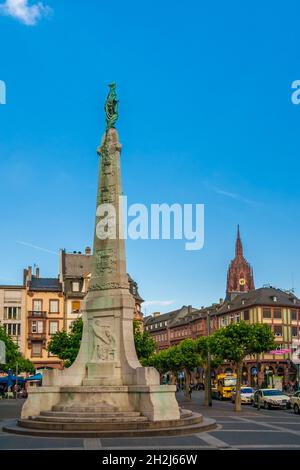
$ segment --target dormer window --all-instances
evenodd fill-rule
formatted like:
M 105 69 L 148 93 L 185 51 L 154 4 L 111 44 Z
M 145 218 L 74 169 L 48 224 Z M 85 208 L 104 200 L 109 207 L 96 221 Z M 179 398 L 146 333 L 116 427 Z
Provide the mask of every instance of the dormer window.
M 241 305 L 245 305 L 245 300 L 243 299 L 241 303 L 243 304 Z
M 277 296 L 273 296 L 272 299 L 274 302 L 277 302 Z
M 75 292 L 79 292 L 79 282 L 72 282 L 72 291 Z
M 231 306 L 229 303 L 227 306 L 228 310 L 232 307 Z

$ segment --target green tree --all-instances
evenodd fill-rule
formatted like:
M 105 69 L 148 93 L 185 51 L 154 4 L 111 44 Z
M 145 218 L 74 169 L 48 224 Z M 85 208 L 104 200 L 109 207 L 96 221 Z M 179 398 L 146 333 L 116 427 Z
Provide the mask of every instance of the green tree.
M 0 339 L 5 343 L 6 349 L 6 364 L 0 364 L 0 368 L 6 370 L 10 370 L 15 374 L 18 367 L 18 372 L 23 372 L 34 373 L 35 369 L 33 363 L 29 360 L 24 358 L 24 357 L 19 350 L 19 348 L 14 342 L 11 337 L 7 334 L 4 327 L 0 325 Z
M 210 338 L 210 346 L 212 354 L 225 360 L 231 361 L 236 365 L 237 381 L 236 389 L 235 410 L 237 411 L 241 411 L 241 402 L 240 391 L 242 379 L 242 370 L 243 362 L 248 355 L 268 352 L 276 347 L 274 339 L 274 335 L 268 325 L 258 323 L 250 324 L 243 321 L 236 324 L 231 324 L 215 332 Z
M 190 400 L 189 390 L 191 379 L 191 373 L 200 363 L 200 357 L 196 348 L 196 342 L 192 339 L 186 339 L 177 345 L 161 351 L 151 356 L 146 364 L 154 367 L 162 374 L 168 372 L 172 372 L 174 379 L 180 371 L 185 371 L 185 395 L 186 399 Z
M 197 350 L 197 344 L 195 340 L 188 338 L 179 343 L 178 347 L 180 351 L 181 355 L 181 365 L 185 372 L 185 398 L 189 400 L 190 398 L 189 390 L 191 379 L 191 373 L 196 367 L 200 365 L 201 361 L 200 355 Z
M 147 331 L 142 331 L 140 325 L 139 321 L 133 321 L 134 335 L 134 339 L 136 351 L 138 358 L 142 364 L 146 363 L 155 350 L 155 342 Z
M 59 357 L 64 363 L 64 367 L 70 367 L 75 360 L 78 354 L 82 337 L 83 325 L 82 318 L 77 318 L 73 323 L 70 332 L 62 331 L 55 333 L 48 344 L 48 351 L 53 354 Z
M 221 363 L 223 359 L 215 355 L 212 357 L 210 345 L 211 340 L 211 336 L 202 336 L 196 339 L 196 351 L 198 352 L 200 359 L 200 364 L 203 368 L 205 373 L 204 386 L 204 401 L 207 406 L 209 404 L 208 385 L 208 381 L 212 379 L 209 377 L 208 366 L 208 358 L 209 352 L 211 355 L 211 369 L 217 368 Z

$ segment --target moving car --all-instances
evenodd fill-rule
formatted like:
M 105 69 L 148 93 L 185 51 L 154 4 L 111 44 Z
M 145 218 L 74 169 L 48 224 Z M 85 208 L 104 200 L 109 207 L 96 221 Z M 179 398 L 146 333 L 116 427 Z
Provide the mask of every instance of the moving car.
M 277 408 L 285 409 L 290 407 L 290 397 L 278 389 L 260 389 L 255 391 L 253 401 L 253 407 L 258 406 L 258 404 L 266 409 Z
M 299 390 L 295 392 L 295 393 L 290 399 L 291 408 L 293 408 L 293 409 L 296 414 L 300 414 L 300 390 Z
M 240 391 L 241 395 L 241 403 L 244 404 L 251 404 L 253 403 L 254 393 L 254 389 L 251 387 L 246 386 L 242 386 Z M 232 403 L 236 402 L 235 401 L 236 392 L 235 389 L 232 393 Z

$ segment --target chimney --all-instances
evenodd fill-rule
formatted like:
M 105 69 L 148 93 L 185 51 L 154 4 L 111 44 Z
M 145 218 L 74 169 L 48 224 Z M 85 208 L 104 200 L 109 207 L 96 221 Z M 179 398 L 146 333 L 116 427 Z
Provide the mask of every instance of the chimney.
M 160 312 L 153 312 L 153 317 L 156 318 L 160 316 Z
M 28 270 L 26 268 L 24 269 L 23 270 L 23 286 L 26 286 L 26 283 L 28 274 Z
M 35 276 L 37 278 L 39 278 L 40 274 L 40 270 L 39 267 L 36 267 Z
M 192 311 L 192 305 L 188 305 L 188 313 L 189 315 Z
M 29 266 L 27 272 L 27 280 L 30 281 L 31 281 L 32 277 L 32 266 Z
M 86 247 L 85 250 L 85 255 L 91 255 L 91 248 L 90 247 Z

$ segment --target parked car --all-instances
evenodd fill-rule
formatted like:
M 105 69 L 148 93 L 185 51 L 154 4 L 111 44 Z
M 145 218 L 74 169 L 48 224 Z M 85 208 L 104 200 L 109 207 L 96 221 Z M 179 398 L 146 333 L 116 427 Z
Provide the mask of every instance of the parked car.
M 296 414 L 300 414 L 300 390 L 299 390 L 295 392 L 295 393 L 290 399 L 291 408 L 293 408 L 293 409 Z
M 254 389 L 251 387 L 246 386 L 242 386 L 240 391 L 241 397 L 241 403 L 244 404 L 251 404 L 253 403 L 254 393 Z M 232 394 L 232 403 L 234 403 L 235 402 L 236 390 L 234 390 Z
M 258 403 L 266 409 L 277 408 L 285 409 L 290 407 L 290 397 L 282 392 L 281 390 L 277 389 L 260 389 L 255 391 L 253 401 L 253 406 L 258 406 Z

